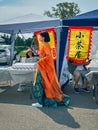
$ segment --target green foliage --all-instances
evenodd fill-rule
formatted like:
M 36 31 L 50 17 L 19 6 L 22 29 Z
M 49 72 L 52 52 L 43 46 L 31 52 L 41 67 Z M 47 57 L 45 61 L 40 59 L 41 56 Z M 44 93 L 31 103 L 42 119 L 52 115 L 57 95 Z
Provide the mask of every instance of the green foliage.
M 27 50 L 28 48 L 29 47 L 21 46 L 15 46 L 16 49 L 20 52 L 24 50 Z
M 28 40 L 27 38 L 25 42 L 27 46 L 31 46 L 31 44 L 33 41 L 33 39 L 32 38 L 28 38 Z
M 48 11 L 46 11 L 45 10 L 44 15 L 47 15 L 49 17 L 54 17 L 62 19 L 66 19 L 76 15 L 76 14 L 80 13 L 80 10 L 77 3 L 76 5 L 74 2 L 68 3 L 70 2 L 65 2 L 57 4 L 56 3 L 56 7 L 52 7 L 52 12 Z
M 11 37 L 8 35 L 5 34 L 0 37 L 4 39 L 6 44 L 9 45 L 10 45 L 11 41 Z
M 30 47 L 32 42 L 33 42 L 33 38 L 29 38 L 24 40 L 24 39 L 19 36 L 17 36 L 15 40 L 15 46 L 20 46 L 24 47 L 23 46 L 25 47 L 23 48 Z M 4 39 L 5 39 L 5 44 L 10 45 L 11 43 L 11 36 L 5 34 L 0 37 Z M 20 47 L 20 48 L 21 48 L 22 47 Z
M 20 52 L 20 55 L 23 57 L 27 56 L 26 55 L 26 51 L 28 50 L 24 50 Z
M 21 46 L 25 45 L 25 43 L 23 39 L 20 37 L 18 35 L 15 41 L 15 46 Z

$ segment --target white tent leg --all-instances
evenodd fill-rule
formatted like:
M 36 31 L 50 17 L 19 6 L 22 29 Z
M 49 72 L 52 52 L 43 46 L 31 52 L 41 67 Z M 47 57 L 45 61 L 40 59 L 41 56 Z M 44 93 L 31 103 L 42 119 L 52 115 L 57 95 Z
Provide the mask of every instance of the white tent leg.
M 56 67 L 57 77 L 59 77 L 59 50 L 60 46 L 59 48 L 60 44 L 60 34 L 61 28 L 56 28 L 56 35 L 57 41 L 57 45 L 56 58 Z
M 12 65 L 14 57 L 14 50 L 15 38 L 16 34 L 13 32 L 11 35 L 11 44 L 10 57 L 10 65 Z

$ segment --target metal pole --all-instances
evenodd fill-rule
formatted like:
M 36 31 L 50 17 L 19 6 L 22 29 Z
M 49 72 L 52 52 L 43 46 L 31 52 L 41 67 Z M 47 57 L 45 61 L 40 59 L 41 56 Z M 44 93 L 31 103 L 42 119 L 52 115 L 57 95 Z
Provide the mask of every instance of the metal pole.
M 14 55 L 14 50 L 15 38 L 16 34 L 13 32 L 11 35 L 11 44 L 10 57 L 10 65 L 14 64 L 13 63 Z

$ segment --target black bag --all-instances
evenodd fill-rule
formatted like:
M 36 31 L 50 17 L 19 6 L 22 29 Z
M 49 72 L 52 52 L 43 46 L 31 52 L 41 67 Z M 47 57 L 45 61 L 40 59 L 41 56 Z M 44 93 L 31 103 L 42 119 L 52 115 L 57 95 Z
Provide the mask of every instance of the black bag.
M 76 66 L 72 61 L 68 60 L 68 66 L 69 72 L 73 75 L 74 72 L 77 66 Z

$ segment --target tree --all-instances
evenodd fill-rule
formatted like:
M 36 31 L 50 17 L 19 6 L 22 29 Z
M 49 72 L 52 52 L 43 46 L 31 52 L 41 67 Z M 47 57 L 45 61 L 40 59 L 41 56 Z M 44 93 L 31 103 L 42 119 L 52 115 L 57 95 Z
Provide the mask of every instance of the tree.
M 77 3 L 76 5 L 74 2 L 68 3 L 69 2 L 65 2 L 57 4 L 56 3 L 56 7 L 52 7 L 52 12 L 48 11 L 46 11 L 45 10 L 44 15 L 47 15 L 49 17 L 53 17 L 62 19 L 66 19 L 76 15 L 76 14 L 80 13 L 80 10 Z
M 30 47 L 32 43 L 33 39 L 31 38 L 27 38 L 29 39 L 25 39 L 27 40 L 25 41 L 27 46 L 29 46 Z
M 3 38 L 5 40 L 5 44 L 10 45 L 11 43 L 11 36 L 5 34 L 0 37 Z
M 25 44 L 23 39 L 19 36 L 18 35 L 15 41 L 15 45 L 18 46 L 24 46 Z

